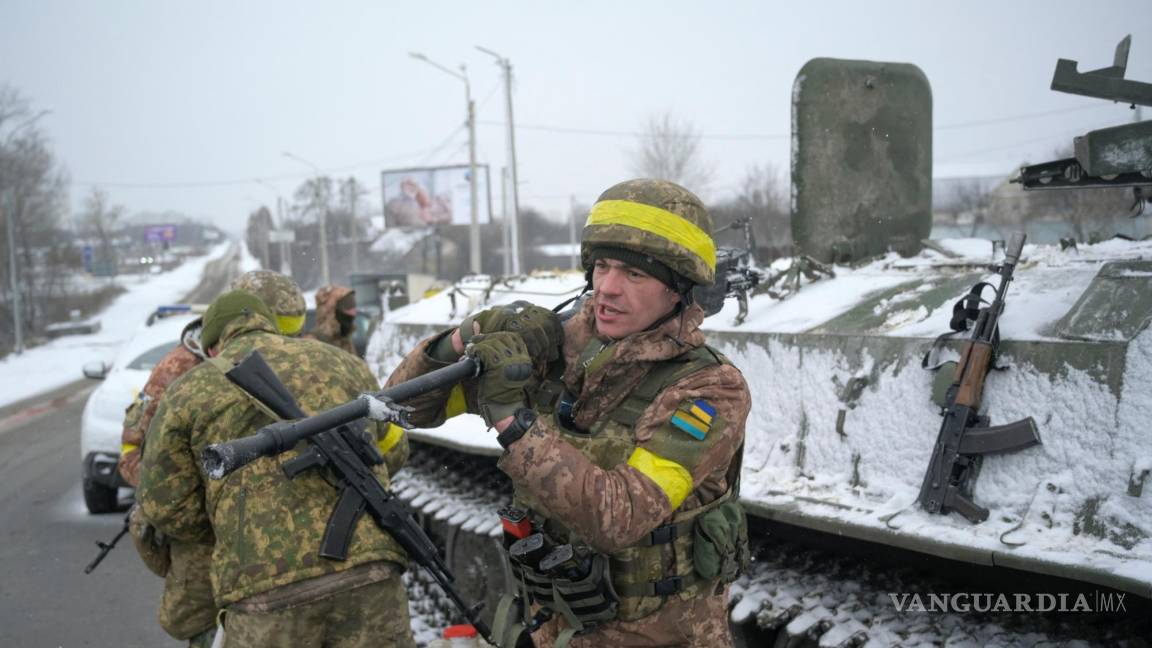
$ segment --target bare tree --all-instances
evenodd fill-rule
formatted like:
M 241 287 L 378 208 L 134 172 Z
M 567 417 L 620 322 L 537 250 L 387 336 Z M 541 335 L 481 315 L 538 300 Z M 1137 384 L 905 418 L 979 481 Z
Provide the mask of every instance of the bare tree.
M 977 178 L 971 178 L 959 182 L 952 190 L 952 206 L 954 210 L 954 220 L 958 223 L 963 219 L 970 219 L 970 227 L 969 236 L 976 236 L 978 229 L 986 222 L 993 195 Z
M 669 112 L 656 116 L 650 116 L 637 143 L 637 147 L 630 151 L 632 172 L 639 176 L 666 180 L 678 183 L 698 194 L 705 192 L 712 181 L 714 170 L 702 157 L 699 134 L 690 122 L 677 120 Z
M 1066 220 L 1071 226 L 1076 240 L 1082 242 L 1094 242 L 1112 237 L 1120 225 L 1132 214 L 1133 198 L 1132 191 L 1127 188 L 1096 187 L 1079 189 L 1063 189 L 1031 192 L 1031 210 L 1035 216 Z M 1054 160 L 1073 157 L 1072 147 L 1062 147 L 1053 152 Z
M 108 195 L 104 190 L 94 186 L 85 201 L 83 210 L 80 215 L 80 225 L 88 232 L 99 240 L 101 252 L 100 257 L 103 262 L 112 263 L 116 260 L 112 247 L 113 239 L 120 223 L 125 209 L 121 206 L 112 204 Z
M 750 245 L 755 247 L 754 253 L 758 260 L 766 260 L 785 253 L 791 243 L 791 231 L 787 187 L 778 169 L 772 163 L 748 168 L 740 185 L 739 193 L 732 199 L 713 206 L 711 210 L 719 243 L 743 248 Z M 752 241 L 746 240 L 742 223 L 750 223 Z
M 274 227 L 271 213 L 267 206 L 262 206 L 249 214 L 246 230 L 246 245 L 249 252 L 252 256 L 260 259 L 263 268 L 272 268 L 272 263 L 270 258 L 269 233 Z
M 55 159 L 47 137 L 36 123 L 47 111 L 35 112 L 31 103 L 12 86 L 0 83 L 0 208 L 4 213 L 0 225 L 0 294 L 3 298 L 0 308 L 0 348 L 7 348 L 14 340 L 11 308 L 14 304 L 10 268 L 16 264 L 21 301 L 21 321 L 23 331 L 35 332 L 35 324 L 44 322 L 44 301 L 59 292 L 68 274 L 62 265 L 71 263 L 70 238 L 58 229 L 61 215 L 65 212 L 66 194 L 66 175 Z M 14 252 L 16 263 L 11 263 Z

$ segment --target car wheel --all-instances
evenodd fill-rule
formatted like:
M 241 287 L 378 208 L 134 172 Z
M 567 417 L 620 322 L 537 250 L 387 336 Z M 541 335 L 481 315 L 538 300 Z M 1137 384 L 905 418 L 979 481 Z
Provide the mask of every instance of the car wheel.
M 100 514 L 113 512 L 117 510 L 118 504 L 117 489 L 96 482 L 90 479 L 84 479 L 82 483 L 84 500 L 88 510 L 92 514 Z

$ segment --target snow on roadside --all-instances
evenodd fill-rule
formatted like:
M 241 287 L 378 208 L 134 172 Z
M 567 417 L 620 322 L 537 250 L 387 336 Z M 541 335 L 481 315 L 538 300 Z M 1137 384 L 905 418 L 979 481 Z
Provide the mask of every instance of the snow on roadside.
M 97 361 L 111 362 L 120 348 L 144 323 L 149 314 L 162 304 L 175 303 L 197 286 L 207 264 L 230 253 L 232 243 L 222 243 L 203 256 L 189 260 L 173 270 L 155 275 L 124 275 L 114 280 L 127 290 L 101 312 L 89 319 L 100 322 L 100 330 L 94 334 L 65 336 L 25 351 L 19 355 L 11 354 L 0 361 L 0 407 L 52 390 L 82 378 L 81 368 L 86 362 Z

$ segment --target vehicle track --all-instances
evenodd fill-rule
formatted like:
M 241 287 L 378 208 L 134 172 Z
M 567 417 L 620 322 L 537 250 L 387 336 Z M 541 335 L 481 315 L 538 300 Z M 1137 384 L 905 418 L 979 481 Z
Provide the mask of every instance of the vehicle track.
M 993 594 L 1032 591 L 1076 591 L 1083 583 L 1041 578 L 1029 574 L 946 562 L 917 554 L 890 554 L 890 549 L 827 537 L 809 531 L 751 518 L 753 561 L 748 571 L 732 585 L 731 622 L 738 646 L 773 646 L 783 648 L 882 646 L 1045 646 L 1054 647 L 1127 646 L 1132 648 L 1152 645 L 1144 637 L 1152 637 L 1152 602 L 1128 594 L 1125 613 L 929 612 L 900 611 L 892 597 L 907 594 L 974 592 Z M 466 601 L 485 601 L 485 610 L 492 610 L 510 578 L 501 558 L 497 509 L 511 500 L 511 484 L 496 467 L 494 458 L 469 455 L 413 440 L 411 461 L 393 480 L 393 491 L 416 511 L 443 550 Z M 414 626 L 431 630 L 462 621 L 430 578 L 412 569 L 407 575 Z

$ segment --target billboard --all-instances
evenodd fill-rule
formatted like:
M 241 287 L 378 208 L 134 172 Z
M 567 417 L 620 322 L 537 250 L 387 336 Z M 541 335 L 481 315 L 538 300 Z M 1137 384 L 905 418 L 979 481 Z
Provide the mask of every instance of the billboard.
M 469 225 L 471 221 L 469 165 L 415 168 L 382 171 L 381 175 L 382 183 L 382 202 L 386 228 L 401 227 L 421 227 L 445 225 Z M 477 165 L 477 211 L 478 223 L 483 224 L 490 222 L 490 201 L 488 169 L 486 165 Z
M 177 230 L 176 225 L 156 225 L 152 226 L 146 226 L 143 231 L 143 235 L 144 241 L 153 243 L 170 242 L 176 240 Z

